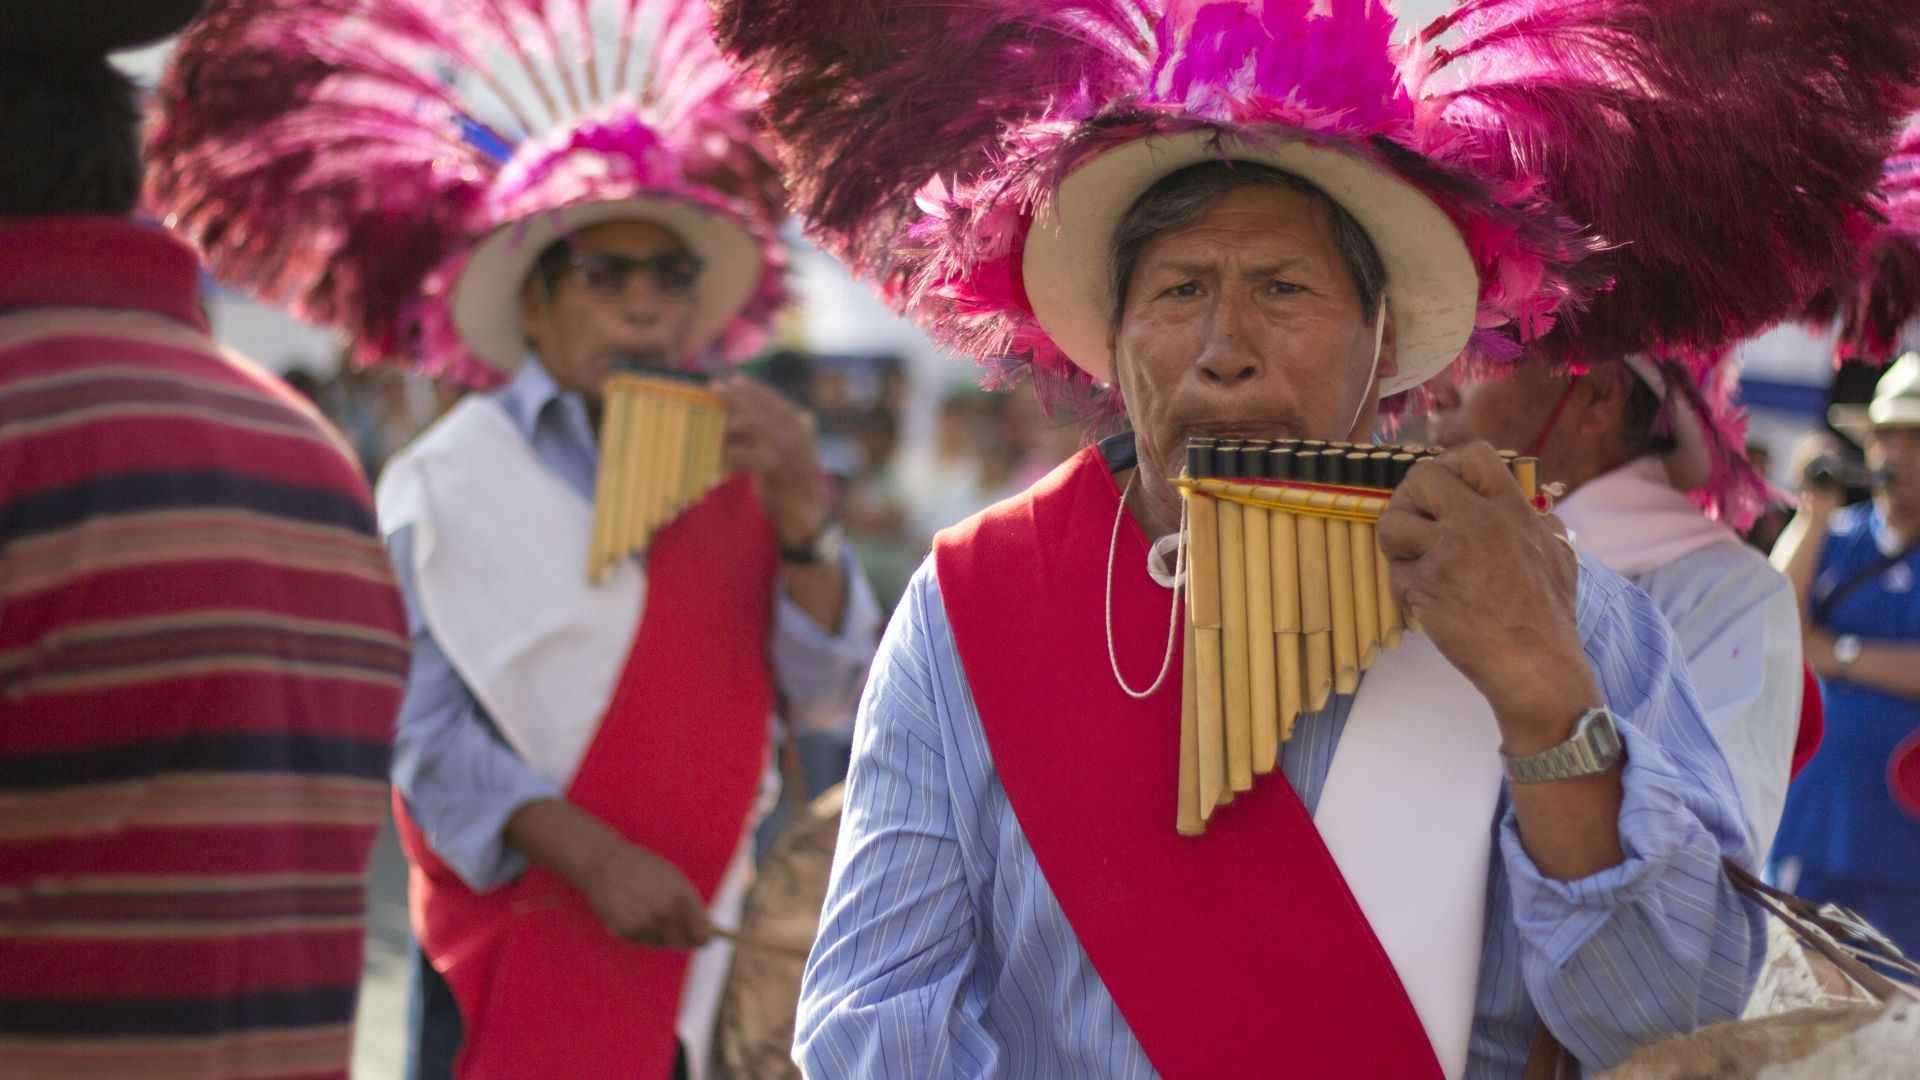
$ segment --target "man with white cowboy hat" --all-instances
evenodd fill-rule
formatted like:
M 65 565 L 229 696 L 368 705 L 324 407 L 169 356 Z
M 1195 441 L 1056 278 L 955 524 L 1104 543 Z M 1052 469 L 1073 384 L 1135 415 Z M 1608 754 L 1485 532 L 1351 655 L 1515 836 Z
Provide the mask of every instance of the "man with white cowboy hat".
M 1477 439 L 1540 458 L 1542 477 L 1565 487 L 1554 508 L 1579 548 L 1646 591 L 1672 625 L 1708 725 L 1729 762 L 1755 852 L 1768 851 L 1784 803 L 1800 725 L 1802 686 L 1799 610 L 1790 585 L 1738 535 L 1758 500 L 1734 498 L 1740 484 L 1759 484 L 1745 460 L 1739 414 L 1707 403 L 1706 393 L 1725 393 L 1732 355 L 1721 351 L 1722 364 L 1660 361 L 1641 353 L 1578 375 L 1543 360 L 1522 362 L 1506 373 L 1484 378 L 1465 373 L 1434 391 L 1434 438 L 1449 446 Z
M 387 801 L 386 771 L 408 663 L 403 611 L 364 477 L 340 435 L 280 378 L 217 343 L 201 305 L 202 263 L 183 238 L 140 218 L 142 92 L 110 55 L 173 36 L 200 12 L 201 0 L 12 0 L 0 6 L 0 973 L 0 1077 L 167 1075 L 185 1080 L 348 1076 L 366 939 L 367 869 Z
M 941 535 L 894 618 L 863 702 L 833 879 L 798 1016 L 796 1058 L 810 1077 L 1521 1076 L 1541 1023 L 1589 1068 L 1605 1068 L 1645 1041 L 1739 1012 L 1760 957 L 1760 918 L 1730 887 L 1721 859 L 1753 860 L 1728 772 L 1688 688 L 1670 632 L 1643 594 L 1572 548 L 1524 499 L 1486 445 L 1459 448 L 1411 471 L 1377 525 L 1397 595 L 1425 628 L 1282 744 L 1279 782 L 1240 793 L 1197 837 L 1176 835 L 1179 592 L 1156 581 L 1148 552 L 1181 526 L 1177 480 L 1189 436 L 1367 439 L 1382 396 L 1419 386 L 1471 346 L 1503 357 L 1581 289 L 1592 238 L 1533 199 L 1538 179 L 1487 166 L 1514 94 L 1416 100 L 1388 60 L 1393 15 L 1379 4 L 861 5 L 857 49 L 829 3 L 797 7 L 736 0 L 719 4 L 721 42 L 762 74 L 799 208 L 820 238 L 954 348 L 1065 391 L 1116 390 L 1133 431 L 1082 453 L 1028 491 Z M 1801 5 L 1768 6 L 1763 34 L 1729 17 L 1710 50 L 1645 6 L 1623 28 L 1588 4 L 1516 13 L 1495 3 L 1426 61 L 1484 64 L 1590 130 L 1552 133 L 1551 156 L 1620 186 L 1646 182 L 1648 129 L 1618 118 L 1717 99 L 1739 115 L 1688 117 L 1727 142 L 1767 104 L 1689 80 L 1736 36 L 1778 53 L 1742 56 L 1872 102 L 1879 75 L 1832 70 L 1874 49 Z M 1603 44 L 1617 68 L 1539 72 L 1571 39 Z M 1710 204 L 1715 162 L 1702 162 L 1683 197 Z M 1878 161 L 1856 171 L 1843 200 L 1865 201 Z M 1765 197 L 1785 199 L 1794 182 L 1769 176 Z M 1891 103 L 1866 127 L 1891 128 Z
M 751 838 L 773 782 L 769 738 L 775 703 L 852 705 L 873 647 L 879 613 L 824 511 L 812 419 L 765 387 L 732 377 L 711 384 L 726 404 L 725 481 L 657 531 L 641 558 L 620 558 L 606 581 L 590 585 L 588 565 L 606 381 L 626 364 L 696 373 L 752 354 L 784 299 L 780 185 L 751 127 L 751 97 L 716 54 L 697 0 L 617 0 L 490 15 L 458 0 L 357 0 L 317 15 L 308 4 L 219 2 L 176 59 L 155 144 L 173 162 L 159 193 L 228 274 L 348 328 L 367 358 L 409 354 L 427 369 L 482 387 L 391 463 L 380 485 L 381 518 L 409 600 L 415 654 L 393 770 L 423 958 L 408 1061 L 412 1076 L 701 1077 L 727 953 L 715 930 L 734 922 L 751 869 Z M 497 58 L 519 57 L 526 70 L 503 75 Z M 258 202 L 263 174 L 276 194 Z
M 1813 900 L 1833 902 L 1860 913 L 1910 955 L 1920 955 L 1920 590 L 1920 353 L 1909 352 L 1887 369 L 1868 405 L 1836 405 L 1830 411 L 1831 424 L 1863 445 L 1875 485 L 1871 501 L 1844 508 L 1828 492 L 1812 490 L 1774 553 L 1806 607 L 1806 653 L 1824 688 L 1827 732 L 1820 751 L 1793 782 L 1772 860 L 1779 884 Z

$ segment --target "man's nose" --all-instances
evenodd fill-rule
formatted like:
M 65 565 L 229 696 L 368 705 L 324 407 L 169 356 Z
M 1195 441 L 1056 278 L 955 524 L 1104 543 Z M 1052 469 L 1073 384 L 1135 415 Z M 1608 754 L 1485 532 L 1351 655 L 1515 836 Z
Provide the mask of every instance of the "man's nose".
M 1234 389 L 1251 381 L 1261 372 L 1261 361 L 1254 344 L 1254 339 L 1242 323 L 1248 315 L 1244 303 L 1229 296 L 1220 299 L 1215 308 L 1207 334 L 1195 363 L 1195 369 L 1203 382 L 1220 389 Z

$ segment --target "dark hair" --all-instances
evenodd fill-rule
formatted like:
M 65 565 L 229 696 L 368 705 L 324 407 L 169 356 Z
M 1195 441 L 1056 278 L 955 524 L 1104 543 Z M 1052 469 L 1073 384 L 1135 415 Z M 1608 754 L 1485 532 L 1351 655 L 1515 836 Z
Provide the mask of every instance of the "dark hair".
M 1629 391 L 1622 408 L 1622 434 L 1627 445 L 1639 454 L 1671 451 L 1676 445 L 1676 440 L 1670 429 L 1657 435 L 1654 430 L 1660 419 L 1664 404 L 1661 398 L 1647 382 L 1621 363 L 1621 376 L 1629 381 Z M 1686 407 L 1682 402 L 1676 402 L 1678 407 Z M 1670 388 L 1669 395 L 1675 395 Z
M 103 57 L 0 51 L 0 218 L 24 218 L 68 214 L 130 215 L 138 204 L 142 180 L 139 107 L 134 83 Z
M 1373 320 L 1386 284 L 1386 268 L 1372 240 L 1350 213 L 1317 186 L 1294 174 L 1262 163 L 1238 161 L 1208 161 L 1183 168 L 1160 179 L 1134 202 L 1116 230 L 1110 264 L 1114 325 L 1119 325 L 1133 272 L 1150 239 L 1162 232 L 1187 226 L 1198 220 L 1227 193 L 1244 187 L 1269 186 L 1306 194 L 1329 213 L 1334 245 L 1360 295 L 1363 318 Z

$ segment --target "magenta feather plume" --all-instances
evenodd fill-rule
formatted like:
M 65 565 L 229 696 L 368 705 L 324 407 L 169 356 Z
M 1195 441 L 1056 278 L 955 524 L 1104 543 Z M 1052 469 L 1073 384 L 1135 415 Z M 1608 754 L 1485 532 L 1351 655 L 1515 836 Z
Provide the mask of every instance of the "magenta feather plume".
M 149 135 L 149 201 L 202 250 L 219 279 L 350 334 L 360 361 L 406 360 L 460 382 L 484 385 L 500 378 L 453 334 L 446 303 L 467 249 L 485 233 L 536 212 L 642 194 L 722 209 L 763 237 L 767 275 L 725 341 L 735 350 L 749 348 L 781 299 L 784 258 L 774 234 L 784 211 L 784 195 L 756 116 L 757 98 L 718 55 L 701 0 L 215 0 L 179 48 L 158 93 L 159 115 Z
M 1543 194 L 1609 243 L 1602 262 L 1613 284 L 1534 345 L 1534 353 L 1565 364 L 1602 362 L 1651 349 L 1712 351 L 1794 314 L 1807 297 L 1849 261 L 1874 212 L 1873 191 L 1901 116 L 1913 105 L 1913 80 L 1920 71 L 1920 1 L 1898 0 L 1827 3 L 1786 0 L 1468 0 L 1422 35 L 1430 41 L 1451 30 L 1460 39 L 1419 59 L 1426 98 L 1422 120 L 1437 155 L 1478 173 L 1539 182 Z
M 1876 203 L 1881 218 L 1860 245 L 1852 265 L 1808 303 L 1805 319 L 1823 326 L 1837 323 L 1836 364 L 1852 359 L 1881 366 L 1898 356 L 1913 342 L 1912 325 L 1920 314 L 1920 119 L 1911 120 L 1894 154 L 1887 161 L 1882 189 Z
M 1556 312 L 1597 283 L 1579 269 L 1592 243 L 1524 183 L 1489 182 L 1420 153 L 1416 106 L 1397 68 L 1392 7 L 1379 0 L 894 0 L 714 0 L 720 43 L 764 80 L 769 124 L 779 138 L 796 205 L 816 240 L 877 281 L 883 295 L 949 347 L 987 363 L 990 379 L 1009 378 L 1032 366 L 1040 383 L 1083 378 L 1032 317 L 1021 276 L 1027 229 L 1071 170 L 1101 150 L 1147 135 L 1206 130 L 1246 142 L 1307 140 L 1361 157 L 1427 191 L 1460 225 L 1482 275 L 1479 347 L 1505 358 L 1514 348 L 1494 327 L 1525 338 L 1551 327 Z

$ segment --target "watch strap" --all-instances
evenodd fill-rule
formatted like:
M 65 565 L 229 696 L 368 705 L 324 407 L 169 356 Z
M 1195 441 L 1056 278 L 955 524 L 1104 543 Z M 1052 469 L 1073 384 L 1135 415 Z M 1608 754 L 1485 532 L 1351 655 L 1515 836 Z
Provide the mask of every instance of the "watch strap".
M 1604 772 L 1618 761 L 1624 749 L 1611 712 L 1602 706 L 1587 711 L 1578 719 L 1573 733 L 1562 743 L 1538 753 L 1516 757 L 1501 753 L 1502 761 L 1508 778 L 1515 783 L 1534 783 L 1575 778 Z

